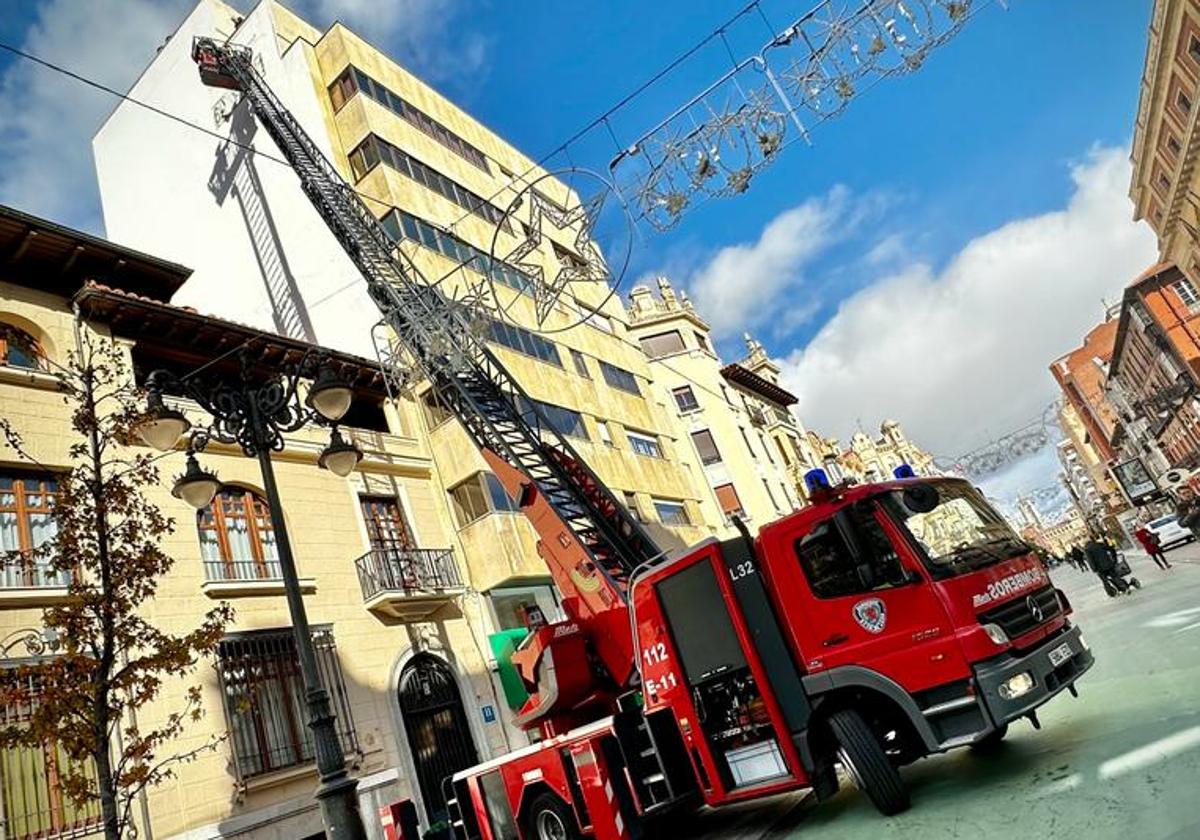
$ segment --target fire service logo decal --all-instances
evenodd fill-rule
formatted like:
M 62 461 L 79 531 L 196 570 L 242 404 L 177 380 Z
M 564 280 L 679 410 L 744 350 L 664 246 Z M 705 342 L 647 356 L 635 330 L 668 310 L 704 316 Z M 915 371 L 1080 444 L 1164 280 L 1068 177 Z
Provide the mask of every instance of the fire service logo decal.
M 886 612 L 884 603 L 879 598 L 871 598 L 856 603 L 853 608 L 853 615 L 858 624 L 870 633 L 875 634 L 881 633 L 886 625 Z

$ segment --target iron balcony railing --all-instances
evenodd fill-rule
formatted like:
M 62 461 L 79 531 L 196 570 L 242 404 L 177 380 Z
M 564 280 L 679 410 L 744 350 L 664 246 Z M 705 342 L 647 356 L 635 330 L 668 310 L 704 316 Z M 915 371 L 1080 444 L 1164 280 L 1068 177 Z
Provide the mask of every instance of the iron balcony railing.
M 278 560 L 271 560 L 261 561 L 252 560 L 238 561 L 210 560 L 204 562 L 205 579 L 210 582 L 229 582 L 278 580 L 282 578 L 281 568 Z
M 463 584 L 451 549 L 418 549 L 400 545 L 376 544 L 370 551 L 355 561 L 364 599 L 369 599 L 382 592 L 406 594 L 461 588 Z
M 13 552 L 9 557 L 4 557 L 4 552 L 0 551 L 0 589 L 29 588 L 66 588 L 71 582 L 74 574 L 62 569 L 54 570 L 48 557 L 37 556 L 29 552 Z

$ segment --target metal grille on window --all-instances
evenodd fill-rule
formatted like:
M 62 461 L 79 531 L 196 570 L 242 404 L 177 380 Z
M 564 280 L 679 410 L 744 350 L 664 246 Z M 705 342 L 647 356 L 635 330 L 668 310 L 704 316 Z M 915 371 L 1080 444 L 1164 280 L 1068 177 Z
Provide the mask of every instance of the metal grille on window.
M 8 840 L 34 840 L 38 838 L 74 838 L 94 834 L 100 822 L 100 809 L 98 800 L 79 806 L 63 790 L 60 782 L 62 770 L 71 761 L 62 748 L 48 742 L 35 747 L 15 746 L 0 749 L 0 835 Z M 6 729 L 27 725 L 37 705 L 37 685 L 29 680 L 23 700 L 0 707 L 0 725 Z M 94 769 L 89 765 L 87 775 L 94 777 Z
M 230 733 L 230 743 L 239 779 L 243 781 L 276 771 L 309 763 L 315 759 L 312 734 L 307 724 L 305 694 L 293 632 L 288 629 L 250 632 L 227 637 L 219 646 L 217 667 Z M 358 743 L 332 631 L 329 627 L 316 627 L 312 632 L 320 675 L 336 718 L 336 728 L 346 755 L 358 753 Z

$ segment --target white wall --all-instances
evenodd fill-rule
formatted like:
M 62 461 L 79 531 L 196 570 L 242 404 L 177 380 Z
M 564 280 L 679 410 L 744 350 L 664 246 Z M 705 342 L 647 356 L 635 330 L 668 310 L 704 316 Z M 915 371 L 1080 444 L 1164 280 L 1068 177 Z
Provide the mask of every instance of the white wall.
M 172 302 L 265 329 L 280 331 L 239 201 L 230 193 L 220 205 L 210 188 L 210 180 L 221 157 L 223 141 L 123 101 L 92 139 L 107 237 L 115 241 L 188 266 L 195 272 Z M 290 167 L 259 156 L 254 164 L 285 255 L 320 344 L 372 357 L 370 328 L 379 318 L 359 274 L 304 195 Z M 132 96 L 227 137 L 231 122 L 215 120 L 214 109 L 236 101 L 236 93 L 202 85 L 189 52 L 194 35 L 226 37 L 232 29 L 228 7 L 213 0 L 202 0 L 129 92 Z M 281 57 L 278 52 L 268 2 L 262 2 L 246 18 L 233 39 L 254 49 L 270 86 L 328 156 L 332 153 L 304 56 L 307 45 L 297 44 Z M 282 155 L 260 125 L 251 139 L 252 147 L 279 159 Z M 322 303 L 316 303 L 350 282 L 356 286 Z

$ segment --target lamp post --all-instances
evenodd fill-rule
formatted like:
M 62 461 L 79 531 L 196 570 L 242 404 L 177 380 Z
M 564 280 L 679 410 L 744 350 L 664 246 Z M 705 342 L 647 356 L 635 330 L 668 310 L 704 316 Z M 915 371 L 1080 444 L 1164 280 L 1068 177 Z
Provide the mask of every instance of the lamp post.
M 176 479 L 172 493 L 198 510 L 210 504 L 221 486 L 217 476 L 201 467 L 195 455 L 212 440 L 239 446 L 245 455 L 258 459 L 267 501 L 302 675 L 320 782 L 316 794 L 328 836 L 334 840 L 364 840 L 366 836 L 356 795 L 357 781 L 348 773 L 328 694 L 320 679 L 316 656 L 274 473 L 271 452 L 284 449 L 284 436 L 312 422 L 333 426 L 331 443 L 321 455 L 319 465 L 342 477 L 350 475 L 363 454 L 339 435 L 336 424 L 347 412 L 353 399 L 351 389 L 337 378 L 326 357 L 312 353 L 265 376 L 256 373 L 249 348 L 242 349 L 239 377 L 191 376 L 181 377 L 165 370 L 154 370 L 147 379 L 148 409 L 138 431 L 147 444 L 160 451 L 172 450 L 192 426 L 181 413 L 162 404 L 164 393 L 192 398 L 213 419 L 207 427 L 193 431 L 188 443 L 186 471 Z M 300 398 L 300 383 L 311 380 L 306 401 Z

